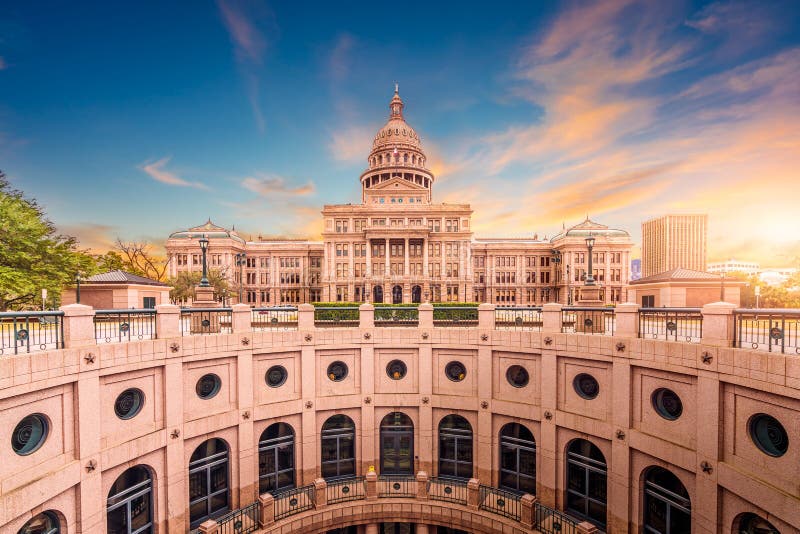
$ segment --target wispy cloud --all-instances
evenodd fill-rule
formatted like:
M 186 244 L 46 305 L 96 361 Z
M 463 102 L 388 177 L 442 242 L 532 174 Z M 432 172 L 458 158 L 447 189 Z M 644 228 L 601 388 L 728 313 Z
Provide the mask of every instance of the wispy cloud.
M 0 70 L 3 70 L 7 68 L 7 64 L 5 60 L 1 55 L 0 58 Z
M 104 252 L 113 248 L 116 237 L 117 227 L 108 225 L 93 223 L 77 223 L 69 225 L 59 225 L 58 230 L 61 234 L 76 237 L 80 248 L 84 249 L 88 249 L 94 252 Z
M 208 186 L 200 182 L 194 182 L 183 179 L 174 172 L 170 171 L 165 168 L 171 158 L 165 157 L 156 161 L 150 162 L 146 162 L 138 167 L 156 181 L 170 185 L 184 187 L 192 187 L 200 189 L 209 190 Z
M 275 195 L 305 196 L 314 193 L 315 189 L 313 182 L 309 182 L 303 185 L 295 186 L 289 185 L 283 177 L 272 175 L 260 175 L 256 177 L 247 177 L 242 180 L 241 185 L 245 188 L 258 194 L 263 197 L 269 197 Z

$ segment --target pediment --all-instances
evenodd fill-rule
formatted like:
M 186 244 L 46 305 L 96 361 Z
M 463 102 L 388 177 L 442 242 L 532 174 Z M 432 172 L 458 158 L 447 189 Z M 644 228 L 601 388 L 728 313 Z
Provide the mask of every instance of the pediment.
M 406 191 L 424 192 L 428 190 L 423 186 L 406 180 L 399 176 L 395 176 L 370 188 L 369 191 L 373 191 L 390 192 L 407 190 Z

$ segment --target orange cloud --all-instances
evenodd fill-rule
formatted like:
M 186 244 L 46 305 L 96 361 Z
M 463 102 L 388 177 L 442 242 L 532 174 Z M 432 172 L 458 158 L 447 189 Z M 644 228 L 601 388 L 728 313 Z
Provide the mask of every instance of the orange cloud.
M 173 172 L 169 171 L 164 168 L 170 160 L 170 157 L 165 157 L 157 161 L 143 164 L 138 168 L 155 180 L 165 184 L 186 187 L 191 187 L 208 190 L 210 188 L 201 182 L 191 182 L 184 179 Z
M 293 187 L 286 184 L 286 180 L 282 177 L 273 175 L 261 175 L 257 177 L 248 177 L 241 181 L 241 185 L 245 188 L 258 194 L 263 197 L 267 197 L 274 194 L 281 195 L 293 195 L 302 196 L 312 194 L 315 190 L 314 184 L 310 182 L 304 185 Z

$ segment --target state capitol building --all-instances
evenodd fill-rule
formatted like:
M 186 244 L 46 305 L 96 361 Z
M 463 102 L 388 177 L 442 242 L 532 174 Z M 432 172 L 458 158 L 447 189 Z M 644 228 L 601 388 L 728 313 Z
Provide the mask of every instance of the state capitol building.
M 468 204 L 436 203 L 433 198 L 434 175 L 429 169 L 419 135 L 404 119 L 404 104 L 395 87 L 388 121 L 376 134 L 367 159 L 368 167 L 361 175 L 361 204 L 325 205 L 321 211 L 324 221 L 322 241 L 277 239 L 246 241 L 235 231 L 216 226 L 209 220 L 206 224 L 171 234 L 166 242 L 170 276 L 202 270 L 201 250 L 198 241 L 204 234 L 208 239 L 208 268 L 224 272 L 232 283 L 233 303 L 241 290 L 241 301 L 254 306 L 262 306 L 316 302 L 418 303 L 423 302 L 485 302 L 503 306 L 539 305 L 546 302 L 577 303 L 589 265 L 586 237 L 594 236 L 593 271 L 602 303 L 611 304 L 626 300 L 624 290 L 629 278 L 631 241 L 628 232 L 586 220 L 548 238 L 475 238 L 471 223 L 472 207 Z

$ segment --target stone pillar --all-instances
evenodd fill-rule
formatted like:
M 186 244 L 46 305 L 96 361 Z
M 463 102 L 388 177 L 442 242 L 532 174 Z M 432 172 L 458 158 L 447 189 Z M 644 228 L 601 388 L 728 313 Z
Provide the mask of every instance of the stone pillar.
M 432 304 L 428 303 L 423 303 L 418 306 L 419 322 L 419 327 L 420 331 L 425 331 L 422 329 L 427 329 L 430 336 L 430 330 L 434 328 L 433 318 L 434 308 Z
M 545 303 L 542 307 L 542 318 L 543 322 L 542 333 L 560 333 L 562 326 L 562 317 L 561 313 L 562 309 L 562 305 L 558 303 Z
M 428 244 L 428 240 L 424 239 L 422 244 L 423 248 L 423 278 L 428 281 L 429 276 L 428 261 L 429 263 Z
M 378 478 L 377 474 L 373 469 L 367 472 L 365 479 L 366 486 L 365 493 L 365 497 L 367 501 L 377 500 L 378 496 L 377 487 L 377 482 Z
M 416 476 L 417 488 L 416 494 L 416 498 L 420 500 L 428 500 L 429 493 L 428 489 L 428 485 L 429 479 L 428 474 L 424 471 L 419 471 Z
M 298 306 L 298 330 L 302 331 L 314 329 L 314 307 L 310 304 L 305 303 Z
M 535 496 L 525 493 L 520 499 L 520 522 L 525 528 L 532 529 L 535 525 L 535 504 L 537 500 Z
M 369 523 L 368 525 L 367 523 L 365 530 L 365 534 L 379 534 L 379 525 L 376 523 Z
M 404 240 L 404 276 L 409 276 L 409 267 L 410 263 L 409 252 L 409 239 L 407 236 Z
M 217 522 L 211 519 L 209 519 L 201 524 L 199 527 L 199 534 L 218 534 L 219 530 L 219 526 Z
M 421 523 L 417 523 L 416 526 L 416 534 L 429 534 L 429 527 L 427 524 Z
M 274 498 L 271 493 L 266 493 L 259 496 L 258 500 L 259 504 L 259 526 L 262 528 L 268 527 L 274 523 Z
M 163 475 L 166 492 L 166 512 L 168 532 L 185 532 L 188 528 L 188 517 L 186 513 L 188 506 L 188 493 L 186 485 L 186 480 L 188 476 L 188 467 L 186 463 L 184 438 L 182 437 L 184 417 L 183 394 L 165 395 L 164 402 L 166 445 L 166 471 Z M 175 353 L 167 350 L 167 359 L 164 368 L 164 391 L 181 392 L 183 387 L 183 367 L 181 350 Z
M 156 334 L 159 339 L 167 339 L 181 336 L 180 323 L 180 306 L 169 304 L 156 305 Z
M 718 372 L 699 369 L 697 380 L 697 430 L 695 490 L 696 495 L 692 502 L 692 515 L 693 531 L 699 534 L 710 534 L 717 531 L 721 504 L 719 497 L 718 484 L 719 444 L 716 432 L 708 432 L 708 428 L 721 427 L 720 384 Z
M 478 314 L 479 330 L 495 330 L 495 312 L 496 306 L 493 304 L 483 303 L 478 306 Z
M 576 530 L 576 534 L 595 534 L 601 532 L 596 526 L 591 523 L 585 521 L 578 524 Z
M 475 510 L 479 509 L 480 501 L 480 483 L 478 479 L 472 478 L 467 482 L 467 504 L 468 508 Z
M 717 302 L 704 305 L 701 311 L 703 318 L 701 343 L 705 345 L 710 345 L 722 347 L 732 347 L 733 343 L 735 328 L 735 324 L 733 312 L 736 307 L 734 304 L 725 302 Z
M 327 484 L 325 478 L 318 478 L 313 481 L 314 489 L 314 501 L 315 509 L 321 509 L 327 507 Z
M 617 304 L 614 310 L 615 318 L 615 329 L 614 334 L 618 336 L 632 338 L 637 338 L 639 334 L 639 305 L 635 303 L 622 302 Z
M 372 257 L 371 242 L 368 238 L 366 246 L 366 269 L 365 273 L 367 278 L 371 278 L 372 274 Z M 370 298 L 371 301 L 371 295 Z
M 83 361 L 76 386 L 76 413 L 80 414 L 75 439 L 77 447 L 75 457 L 79 459 L 78 474 L 80 481 L 76 496 L 79 521 L 79 530 L 85 532 L 93 532 L 101 530 L 105 520 L 105 507 L 102 499 L 101 460 L 101 449 L 100 436 L 97 430 L 100 426 L 100 416 L 98 408 L 101 396 L 100 391 L 99 362 L 92 364 Z M 93 310 L 87 306 L 75 304 L 66 306 L 74 311 L 86 312 L 85 307 L 93 314 Z M 89 326 L 93 326 L 90 315 L 80 315 L 72 317 L 84 321 L 88 316 Z M 79 322 L 77 332 L 84 332 L 83 326 Z M 65 324 L 67 318 L 65 313 Z
M 385 259 L 384 257 L 385 265 L 385 276 L 391 275 L 390 262 L 390 242 L 389 238 L 385 238 Z M 386 300 L 386 293 L 384 293 L 384 303 Z M 389 293 L 390 299 L 391 297 L 391 293 Z
M 364 303 L 359 306 L 359 326 L 362 330 L 365 329 L 372 329 L 374 326 L 374 306 L 369 303 Z
M 69 348 L 83 347 L 96 345 L 94 329 L 94 317 L 95 313 L 93 308 L 89 306 L 81 304 L 71 304 L 60 307 L 60 310 L 64 312 L 63 323 L 64 347 Z
M 251 323 L 251 309 L 249 305 L 245 304 L 236 304 L 232 306 L 232 333 L 240 333 L 249 332 L 252 330 Z

